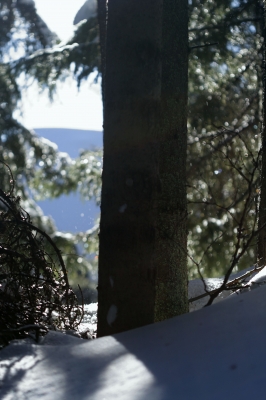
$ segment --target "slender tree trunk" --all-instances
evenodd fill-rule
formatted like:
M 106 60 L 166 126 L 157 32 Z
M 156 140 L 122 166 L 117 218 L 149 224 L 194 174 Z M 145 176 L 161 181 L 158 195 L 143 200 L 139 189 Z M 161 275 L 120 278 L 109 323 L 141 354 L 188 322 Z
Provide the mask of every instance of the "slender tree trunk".
M 162 58 L 161 118 L 161 127 L 158 138 L 159 150 L 159 170 L 161 189 L 158 199 L 156 258 L 157 271 L 156 280 L 156 293 L 155 320 L 159 321 L 188 311 L 187 288 L 187 269 L 186 265 L 187 259 L 186 253 L 187 245 L 187 218 L 186 195 L 186 162 L 187 140 L 187 104 L 188 82 L 188 12 L 186 0 L 163 0 Z
M 186 236 L 186 203 L 185 180 L 186 135 L 187 70 L 187 35 L 177 31 L 187 28 L 187 16 L 186 1 L 177 2 L 186 9 L 180 17 L 174 5 L 175 1 L 149 0 L 109 0 L 107 29 L 104 124 L 104 157 L 100 233 L 98 305 L 98 337 L 119 332 L 138 327 L 180 314 L 187 311 Z M 181 24 L 181 29 L 171 26 L 173 37 L 168 31 L 167 23 L 171 22 L 171 4 L 175 8 L 176 22 Z M 162 19 L 162 5 L 169 2 L 169 6 Z M 170 56 L 171 48 L 175 55 L 168 62 L 163 58 Z M 162 27 L 164 27 L 163 41 L 164 46 L 162 54 Z
M 259 232 L 258 239 L 257 257 L 259 265 L 266 265 L 266 3 L 264 0 L 264 24 L 263 28 L 264 44 L 263 72 L 263 108 L 262 106 L 263 114 L 262 137 L 262 153 L 261 176 L 260 198 L 259 213 L 259 221 L 258 226 L 260 230 Z

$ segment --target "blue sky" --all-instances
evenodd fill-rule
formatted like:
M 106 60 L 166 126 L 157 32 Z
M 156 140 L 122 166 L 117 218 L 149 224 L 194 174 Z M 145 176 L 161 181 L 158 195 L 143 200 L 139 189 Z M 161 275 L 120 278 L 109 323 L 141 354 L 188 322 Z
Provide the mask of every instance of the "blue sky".
M 28 89 L 23 91 L 22 103 L 23 109 L 23 115 L 18 118 L 28 129 L 41 128 L 65 128 L 91 130 L 102 130 L 102 110 L 101 91 L 100 84 L 93 84 L 93 75 L 89 80 L 83 83 L 79 91 L 78 90 L 75 82 L 70 78 L 63 83 L 58 85 L 58 89 L 55 101 L 51 104 L 48 98 L 47 93 L 39 94 L 38 85 L 34 84 Z M 51 30 L 55 32 L 63 41 L 68 39 L 74 31 L 73 20 L 76 13 L 80 7 L 84 2 L 84 0 L 35 0 L 36 7 L 39 14 L 47 24 Z
M 93 84 L 94 76 L 91 75 L 89 79 L 81 85 L 79 92 L 76 83 L 73 79 L 69 78 L 65 82 L 58 85 L 58 90 L 53 103 L 50 102 L 47 93 L 39 94 L 38 84 L 34 84 L 26 90 L 23 91 L 22 100 L 23 114 L 19 118 L 23 125 L 30 129 L 37 129 L 37 133 L 57 143 L 60 151 L 68 151 L 63 147 L 70 144 L 65 131 L 59 138 L 57 132 L 50 128 L 68 128 L 75 136 L 76 141 L 71 141 L 72 150 L 76 152 L 71 156 L 77 156 L 80 147 L 85 147 L 85 145 L 80 146 L 81 140 L 84 140 L 84 133 L 78 130 L 95 131 L 102 131 L 102 110 L 101 89 L 100 84 Z M 95 206 L 94 201 L 86 202 L 80 201 L 78 194 L 72 194 L 69 196 L 62 196 L 58 199 L 48 200 L 39 203 L 46 215 L 51 215 L 54 219 L 59 230 L 76 232 L 90 228 L 94 225 L 94 220 L 99 214 L 99 208 Z M 35 4 L 39 14 L 49 27 L 53 31 L 64 41 L 70 37 L 74 29 L 73 22 L 76 13 L 83 4 L 85 0 L 35 0 Z M 65 216 L 70 207 L 73 211 L 72 219 L 66 219 Z M 86 142 L 91 143 L 93 133 L 90 133 Z M 49 128 L 39 132 L 38 128 Z

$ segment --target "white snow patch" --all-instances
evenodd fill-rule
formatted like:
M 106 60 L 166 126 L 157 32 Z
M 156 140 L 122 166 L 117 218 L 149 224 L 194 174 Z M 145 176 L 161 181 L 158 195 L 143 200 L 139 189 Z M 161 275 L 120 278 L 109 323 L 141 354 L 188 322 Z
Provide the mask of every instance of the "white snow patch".
M 92 303 L 84 306 L 85 310 L 87 310 L 88 313 L 92 313 L 97 312 L 98 308 L 98 303 Z
M 85 331 L 89 332 L 89 336 L 96 336 L 97 328 L 97 317 L 98 303 L 93 303 L 85 305 L 84 306 L 84 316 L 82 322 L 79 326 L 78 331 L 81 333 Z
M 189 299 L 194 298 L 203 294 L 206 293 L 203 281 L 200 279 L 190 280 L 188 286 L 188 293 Z M 259 272 L 255 272 L 251 275 L 244 280 L 250 289 L 258 286 L 258 281 L 260 278 L 260 282 L 266 281 L 266 266 Z M 206 286 L 207 290 L 210 291 L 217 289 L 223 284 L 224 276 L 219 278 L 208 278 L 204 279 Z M 206 305 L 210 297 L 207 294 L 207 296 L 199 299 L 189 304 L 189 308 L 190 312 L 195 311 L 200 309 Z M 251 266 L 243 270 L 231 275 L 229 281 L 231 281 L 253 270 L 255 266 Z M 231 290 L 223 290 L 219 295 L 214 301 L 213 303 L 216 303 L 234 294 Z
M 248 283 L 249 283 L 250 287 L 251 290 L 257 287 L 256 286 L 256 285 L 266 283 L 266 267 L 265 267 L 254 276 L 250 279 Z
M 42 143 L 43 144 L 53 148 L 54 151 L 58 151 L 58 147 L 57 144 L 43 137 L 39 137 L 39 138 Z
M 171 400 L 211 400 L 238 399 L 245 400 L 265 398 L 266 382 L 266 347 L 265 343 L 266 321 L 266 284 L 241 295 L 231 296 L 219 303 L 201 310 L 123 333 L 90 341 L 72 338 L 68 345 L 60 346 L 30 344 L 24 341 L 12 343 L 7 347 L 0 351 L 0 398 L 4 400 L 38 399 L 47 400 L 55 399 L 66 400 L 80 399 L 85 400 Z M 67 335 L 61 335 L 68 341 Z

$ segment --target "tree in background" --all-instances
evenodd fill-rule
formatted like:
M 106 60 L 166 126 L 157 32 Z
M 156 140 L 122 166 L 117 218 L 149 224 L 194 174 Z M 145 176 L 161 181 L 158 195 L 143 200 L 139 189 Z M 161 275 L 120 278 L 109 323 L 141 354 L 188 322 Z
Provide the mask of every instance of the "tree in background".
M 244 1 L 207 1 L 193 0 L 189 2 L 190 14 L 189 38 L 190 48 L 188 140 L 188 186 L 189 234 L 188 241 L 190 253 L 197 261 L 204 255 L 200 268 L 207 276 L 211 274 L 215 276 L 225 273 L 232 260 L 237 243 L 241 242 L 240 247 L 246 250 L 237 263 L 239 270 L 256 262 L 256 238 L 254 224 L 257 220 L 259 180 L 258 155 L 260 147 L 260 139 L 259 132 L 262 120 L 261 106 L 262 72 L 261 66 L 262 58 L 262 1 Z M 191 276 L 195 276 L 195 268 L 190 260 L 189 267 Z M 247 249 L 247 240 L 253 236 Z M 241 233 L 237 230 L 241 224 Z
M 185 1 L 177 7 L 173 2 L 148 0 L 144 2 L 127 0 L 122 1 L 113 0 L 108 3 L 108 20 L 107 27 L 104 124 L 104 155 L 100 234 L 98 297 L 98 336 L 116 333 L 175 316 L 188 311 L 187 294 L 186 245 L 186 201 L 185 178 L 187 86 L 187 9 Z M 172 42 L 178 34 L 180 40 Z
M 244 249 L 248 231 L 252 233 L 254 221 L 258 218 L 258 198 L 260 173 L 256 164 L 261 143 L 259 134 L 262 121 L 262 86 L 263 14 L 262 1 L 242 0 L 232 2 L 228 0 L 189 0 L 189 43 L 190 51 L 189 74 L 188 141 L 188 152 L 187 156 L 189 252 L 198 263 L 204 257 L 199 269 L 207 276 L 216 276 L 224 274 L 230 265 L 237 241 L 239 223 L 242 224 L 241 241 Z M 1 68 L 8 72 L 13 85 L 8 85 L 5 91 L 8 101 L 3 101 L 2 115 L 10 113 L 10 108 L 12 103 L 12 113 L 19 97 L 20 88 L 16 83 L 16 76 L 23 72 L 38 79 L 41 88 L 49 87 L 50 93 L 57 89 L 55 82 L 70 73 L 76 78 L 79 85 L 96 68 L 101 75 L 100 40 L 104 31 L 105 11 L 105 0 L 99 0 L 98 10 L 103 22 L 99 29 L 96 15 L 77 25 L 76 33 L 67 44 L 56 42 L 54 47 L 50 48 L 47 41 L 45 47 L 31 43 L 36 36 L 24 35 L 32 47 L 25 56 L 16 54 L 17 62 L 1 64 Z M 257 258 L 256 236 L 237 263 L 237 268 L 241 269 L 255 262 Z M 70 183 L 60 172 L 60 167 L 56 172 L 61 191 L 76 190 L 75 182 L 68 186 L 63 183 Z M 21 135 L 12 151 L 6 151 L 6 155 L 15 154 L 10 161 L 16 167 L 21 141 Z M 44 180 L 55 167 L 46 164 L 40 169 L 39 176 Z M 198 275 L 198 269 L 190 259 L 188 266 L 190 279 Z M 56 185 L 47 185 L 45 195 L 59 194 Z M 100 182 L 101 171 L 97 166 L 98 159 L 94 170 L 98 177 L 93 178 L 95 183 Z M 10 38 L 8 25 L 2 20 L 1 28 L 5 26 L 6 37 Z M 20 6 L 20 28 L 24 17 Z M 10 1 L 0 3 L 4 10 L 5 4 L 11 5 Z M 19 2 L 12 2 L 12 9 L 16 8 Z M 20 39 L 16 45 L 25 43 L 25 39 Z M 90 181 L 84 170 L 82 176 Z M 13 21 L 10 16 L 4 21 Z M 10 149 L 11 144 L 5 144 L 6 148 Z M 9 45 L 2 48 L 7 52 Z M 12 140 L 18 137 L 13 133 Z M 56 161 L 57 157 L 52 158 L 52 163 Z M 25 173 L 25 167 L 19 170 Z M 1 13 L 1 18 L 8 16 Z M 83 188 L 86 195 L 86 184 Z M 78 166 L 85 166 L 80 162 Z
M 189 212 L 189 233 L 188 242 L 191 255 L 198 261 L 204 253 L 204 263 L 201 268 L 210 276 L 224 274 L 230 262 L 235 241 L 235 233 L 245 206 L 245 200 L 251 185 L 255 198 L 259 183 L 259 172 L 255 173 L 253 182 L 244 179 L 239 172 L 242 167 L 253 168 L 253 162 L 256 158 L 260 144 L 258 132 L 261 122 L 261 74 L 262 42 L 263 38 L 261 34 L 262 10 L 260 1 L 241 1 L 232 3 L 227 1 L 190 0 L 189 5 L 189 44 L 190 48 L 189 81 L 188 148 L 187 164 Z M 97 18 L 93 17 L 77 26 L 75 37 L 68 44 L 59 46 L 52 51 L 35 54 L 30 60 L 21 60 L 21 68 L 28 73 L 32 72 L 43 85 L 42 71 L 46 71 L 47 83 L 52 81 L 53 76 L 63 76 L 76 56 L 77 62 L 74 75 L 80 83 L 81 73 L 83 80 L 94 67 L 101 73 L 101 66 L 99 60 L 100 48 Z M 237 267 L 241 268 L 256 261 L 255 241 L 239 262 Z M 105 26 L 104 1 L 99 1 L 98 12 L 101 8 L 100 32 L 104 32 Z M 256 216 L 256 207 L 253 201 L 254 208 L 247 215 L 247 228 Z M 189 277 L 197 276 L 198 272 L 193 262 L 189 261 Z M 44 67 L 39 70 L 34 65 L 40 63 Z M 228 212 L 231 208 L 235 218 L 231 218 Z M 210 247 L 211 251 L 205 252 Z
M 83 256 L 80 251 L 80 242 L 86 253 L 97 253 L 97 228 L 76 234 L 58 232 L 54 223 L 51 219 L 44 215 L 36 201 L 44 198 L 55 197 L 74 191 L 79 191 L 81 195 L 87 199 L 94 198 L 98 203 L 100 196 L 100 178 L 101 152 L 83 152 L 78 159 L 74 160 L 62 153 L 58 152 L 54 144 L 37 136 L 34 132 L 25 128 L 14 118 L 15 112 L 20 109 L 21 93 L 21 86 L 17 83 L 17 79 L 20 75 L 18 68 L 20 58 L 27 59 L 36 52 L 40 54 L 55 45 L 59 44 L 59 39 L 52 33 L 44 22 L 38 15 L 33 1 L 15 1 L 7 0 L 0 2 L 0 158 L 10 166 L 15 180 L 16 195 L 20 197 L 22 207 L 29 213 L 34 224 L 46 231 L 60 248 L 69 272 L 71 284 L 76 284 L 80 274 L 83 279 L 93 270 L 95 262 Z M 0 164 L 1 189 L 7 194 L 10 190 L 10 178 L 4 165 Z M 38 79 L 42 88 L 47 77 L 45 67 Z M 54 81 L 48 79 L 51 94 L 54 88 Z M 40 65 L 36 65 L 36 71 L 41 72 Z

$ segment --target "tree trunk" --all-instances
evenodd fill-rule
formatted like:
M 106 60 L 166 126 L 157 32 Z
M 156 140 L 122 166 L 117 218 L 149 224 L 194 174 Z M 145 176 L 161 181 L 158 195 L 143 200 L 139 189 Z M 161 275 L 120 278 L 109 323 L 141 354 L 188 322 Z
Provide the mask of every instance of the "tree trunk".
M 266 4 L 264 1 L 264 24 L 263 29 L 264 43 L 263 74 L 263 108 L 262 106 L 263 113 L 262 138 L 262 152 L 261 175 L 260 195 L 259 214 L 259 219 L 258 226 L 260 230 L 258 235 L 257 258 L 259 266 L 266 265 Z
M 159 146 L 159 171 L 161 186 L 161 192 L 158 198 L 157 223 L 156 262 L 157 269 L 156 280 L 156 291 L 155 320 L 160 321 L 188 311 L 187 288 L 187 257 L 186 253 L 187 245 L 187 219 L 186 196 L 186 161 L 187 139 L 187 110 L 188 76 L 188 12 L 186 0 L 163 0 L 162 54 L 161 117 L 161 127 L 157 141 Z
M 98 308 L 98 337 L 135 328 L 183 313 L 187 311 L 186 234 L 186 203 L 185 180 L 187 79 L 187 15 L 186 2 L 182 0 L 185 11 L 177 13 L 175 1 L 149 0 L 109 0 L 106 51 L 106 67 L 104 121 L 104 150 L 102 199 L 101 210 L 99 263 Z M 167 26 L 171 19 L 170 2 L 175 9 L 174 14 L 182 27 Z M 162 20 L 162 5 L 169 2 L 169 10 L 166 9 Z M 163 39 L 164 46 L 162 54 L 162 26 L 164 30 Z M 170 56 L 171 50 L 175 55 L 167 60 L 162 58 Z M 185 33 L 178 32 L 185 29 Z

